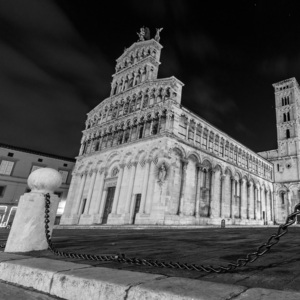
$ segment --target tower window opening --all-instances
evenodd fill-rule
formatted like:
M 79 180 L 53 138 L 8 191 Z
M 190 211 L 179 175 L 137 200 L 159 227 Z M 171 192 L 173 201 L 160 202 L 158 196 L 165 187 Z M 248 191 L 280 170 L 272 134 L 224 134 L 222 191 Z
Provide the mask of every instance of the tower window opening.
M 284 112 L 283 117 L 283 121 L 286 122 L 286 114 Z
M 290 130 L 288 128 L 286 131 L 286 137 L 287 139 L 290 138 Z
M 279 173 L 279 168 L 280 168 L 279 164 L 277 164 L 277 170 Z
M 284 193 L 281 193 L 281 203 L 284 204 L 285 204 Z
M 282 106 L 286 105 L 284 103 L 284 98 L 282 98 Z
M 291 113 L 287 112 L 287 121 L 290 121 L 290 114 Z

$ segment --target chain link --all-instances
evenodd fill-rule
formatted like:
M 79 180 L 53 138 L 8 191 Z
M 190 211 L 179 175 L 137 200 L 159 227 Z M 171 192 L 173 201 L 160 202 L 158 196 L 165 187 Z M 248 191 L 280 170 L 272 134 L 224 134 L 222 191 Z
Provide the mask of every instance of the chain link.
M 60 251 L 55 248 L 52 243 L 49 229 L 50 193 L 44 195 L 45 197 L 45 232 L 49 250 L 56 255 L 68 258 L 74 258 L 93 261 L 108 261 L 138 265 L 151 266 L 151 267 L 168 268 L 195 271 L 203 271 L 207 273 L 222 273 L 232 271 L 241 267 L 245 267 L 248 263 L 252 263 L 265 254 L 275 245 L 279 242 L 280 238 L 288 232 L 288 227 L 289 227 L 296 222 L 296 216 L 300 214 L 300 203 L 295 206 L 294 212 L 287 217 L 284 224 L 279 225 L 277 233 L 271 235 L 267 241 L 258 247 L 256 251 L 247 254 L 246 257 L 237 259 L 236 262 L 230 263 L 225 266 L 221 265 L 217 267 L 183 263 L 175 262 L 168 262 L 132 257 L 128 257 L 124 254 L 108 255 L 98 255 L 82 254 Z

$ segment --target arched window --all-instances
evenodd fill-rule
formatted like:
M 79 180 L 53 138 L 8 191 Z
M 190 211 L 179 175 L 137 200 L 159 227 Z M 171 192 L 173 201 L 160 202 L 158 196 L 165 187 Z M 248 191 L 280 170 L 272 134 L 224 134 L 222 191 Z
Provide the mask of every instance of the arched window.
M 284 106 L 284 98 L 282 98 L 282 106 Z
M 291 113 L 287 112 L 287 121 L 290 121 L 290 114 Z
M 289 97 L 286 97 L 286 104 L 289 104 Z
M 144 123 L 142 123 L 139 129 L 139 137 L 137 138 L 141 139 L 143 136 Z
M 285 204 L 284 193 L 283 192 L 279 195 L 281 195 L 281 203 L 284 204 Z
M 286 122 L 286 114 L 284 112 L 283 117 L 283 121 Z
M 290 138 L 290 130 L 288 128 L 286 131 L 286 138 Z

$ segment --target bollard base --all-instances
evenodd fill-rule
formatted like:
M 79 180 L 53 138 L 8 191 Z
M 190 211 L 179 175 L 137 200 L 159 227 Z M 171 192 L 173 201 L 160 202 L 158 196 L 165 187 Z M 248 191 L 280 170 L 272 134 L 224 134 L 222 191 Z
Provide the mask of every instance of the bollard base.
M 37 192 L 32 192 L 21 196 L 17 210 L 4 251 L 7 252 L 26 252 L 38 250 L 44 250 L 48 248 L 48 246 L 45 234 L 45 198 L 43 193 Z M 51 202 L 49 216 L 49 222 L 50 235 L 52 232 L 54 223 L 59 201 L 59 197 L 51 193 Z

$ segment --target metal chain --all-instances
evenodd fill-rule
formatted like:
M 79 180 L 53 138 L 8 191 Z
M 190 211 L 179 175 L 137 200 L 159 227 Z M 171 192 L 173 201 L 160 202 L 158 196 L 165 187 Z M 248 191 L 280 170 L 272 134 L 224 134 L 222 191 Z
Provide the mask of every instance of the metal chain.
M 296 216 L 300 214 L 300 203 L 295 206 L 294 212 L 289 215 L 286 219 L 286 222 L 278 227 L 277 233 L 271 235 L 267 241 L 258 247 L 256 251 L 247 254 L 246 257 L 237 259 L 235 263 L 230 263 L 225 266 L 221 265 L 217 267 L 191 264 L 175 262 L 168 262 L 132 257 L 126 257 L 125 254 L 107 255 L 98 255 L 82 254 L 60 251 L 55 248 L 52 243 L 48 223 L 49 223 L 50 193 L 44 195 L 45 197 L 45 232 L 49 250 L 56 255 L 68 258 L 76 258 L 85 260 L 100 261 L 111 261 L 115 262 L 149 266 L 163 268 L 168 268 L 192 271 L 203 271 L 207 273 L 222 273 L 231 271 L 241 267 L 245 267 L 248 263 L 252 263 L 265 254 L 275 245 L 279 242 L 280 238 L 288 232 L 288 227 L 296 222 Z

